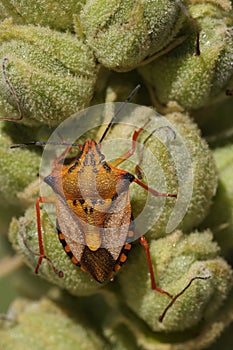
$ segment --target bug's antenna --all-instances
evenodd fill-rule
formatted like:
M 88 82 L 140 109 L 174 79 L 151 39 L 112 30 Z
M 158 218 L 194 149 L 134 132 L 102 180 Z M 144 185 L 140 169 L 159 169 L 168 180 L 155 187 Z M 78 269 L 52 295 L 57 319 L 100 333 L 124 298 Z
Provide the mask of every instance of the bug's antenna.
M 196 52 L 195 54 L 196 56 L 200 56 L 201 51 L 200 50 L 200 34 L 198 26 L 196 21 L 193 17 L 188 10 L 180 0 L 176 0 L 176 2 L 180 7 L 187 18 L 189 19 L 193 26 L 194 30 L 196 34 Z
M 105 137 L 114 121 L 118 115 L 122 110 L 125 106 L 133 97 L 141 87 L 141 86 L 139 83 L 131 92 L 124 102 L 121 104 L 113 116 L 105 130 L 102 136 L 99 141 L 99 143 L 101 143 Z
M 40 141 L 34 141 L 25 143 L 20 144 L 16 144 L 9 147 L 12 149 L 17 148 L 19 148 L 31 146 L 38 146 L 55 145 L 61 145 L 73 147 L 79 147 L 80 145 L 76 143 L 65 142 L 47 141 L 44 142 Z
M 21 107 L 19 98 L 15 90 L 8 77 L 7 76 L 7 72 L 6 65 L 7 67 L 8 58 L 4 58 L 2 64 L 2 74 L 6 84 L 15 100 L 19 114 L 20 115 L 16 118 L 7 117 L 1 118 L 0 119 L 11 121 L 18 121 L 22 120 L 23 116 L 23 112 Z
M 177 294 L 173 297 L 172 298 L 170 302 L 164 310 L 162 314 L 159 316 L 158 321 L 161 322 L 162 322 L 167 313 L 167 312 L 178 298 L 188 289 L 195 280 L 206 280 L 212 277 L 210 276 L 195 276 L 197 277 L 193 277 L 185 287 Z

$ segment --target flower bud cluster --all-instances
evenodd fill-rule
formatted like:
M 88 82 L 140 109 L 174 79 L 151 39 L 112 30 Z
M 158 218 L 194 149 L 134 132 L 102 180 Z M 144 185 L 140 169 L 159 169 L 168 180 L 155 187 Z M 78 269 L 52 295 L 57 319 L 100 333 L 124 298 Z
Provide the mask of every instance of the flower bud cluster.
M 23 119 L 18 123 L 0 120 L 0 216 L 3 229 L 9 224 L 8 238 L 19 255 L 33 272 L 38 262 L 38 228 L 34 200 L 40 191 L 36 182 L 42 153 L 38 149 L 25 147 L 11 150 L 10 145 L 32 141 L 46 141 L 54 128 L 67 121 L 72 114 L 100 103 L 122 101 L 140 81 L 142 88 L 132 102 L 139 104 L 128 113 L 127 106 L 117 117 L 122 123 L 112 125 L 100 148 L 110 154 L 109 163 L 115 158 L 115 151 L 125 154 L 131 146 L 133 132 L 150 121 L 138 138 L 134 155 L 117 167 L 138 176 L 153 189 L 172 194 L 178 197 L 154 197 L 135 183 L 130 184 L 130 199 L 137 237 L 146 234 L 157 286 L 176 296 L 196 275 L 207 279 L 195 279 L 167 312 L 162 323 L 159 318 L 169 304 L 170 298 L 152 289 L 145 251 L 136 240 L 126 262 L 116 275 L 114 282 L 100 284 L 72 263 L 58 239 L 56 225 L 57 214 L 54 206 L 41 204 L 40 215 L 45 255 L 56 268 L 64 273 L 62 279 L 55 273 L 48 260 L 43 259 L 38 272 L 41 279 L 35 278 L 23 269 L 12 274 L 23 295 L 38 301 L 19 298 L 12 304 L 5 321 L 0 321 L 0 349 L 61 349 L 65 348 L 127 350 L 192 350 L 205 349 L 218 338 L 233 319 L 232 297 L 233 205 L 232 109 L 233 65 L 232 0 L 180 0 L 120 1 L 86 0 L 58 2 L 54 1 L 0 1 L 0 58 L 2 73 L 0 80 L 0 119 Z M 99 127 L 85 133 L 78 142 L 82 144 L 87 139 L 99 140 L 110 118 L 109 114 L 113 105 L 109 103 L 104 111 L 109 113 L 98 113 L 92 122 Z M 78 131 L 88 124 L 88 113 L 79 113 L 77 119 Z M 216 143 L 208 145 L 204 137 L 214 134 Z M 127 148 L 121 140 L 113 147 L 108 146 L 108 142 L 125 139 L 129 142 Z M 156 133 L 155 119 L 167 121 Z M 0 277 L 6 273 L 5 263 L 0 260 Z M 0 235 L 0 247 L 4 245 L 7 235 Z M 196 53 L 199 33 L 200 55 Z M 160 114 L 142 105 L 153 106 Z M 57 133 L 59 140 L 63 141 L 63 135 Z M 152 112 L 156 114 L 155 118 L 149 117 Z M 69 130 L 73 131 L 77 126 L 73 125 Z

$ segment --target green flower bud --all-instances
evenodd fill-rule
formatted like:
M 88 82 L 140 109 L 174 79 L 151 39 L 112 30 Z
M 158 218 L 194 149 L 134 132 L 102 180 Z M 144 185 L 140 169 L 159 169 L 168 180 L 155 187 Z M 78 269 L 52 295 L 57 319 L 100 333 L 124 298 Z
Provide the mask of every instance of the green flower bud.
M 40 156 L 38 153 L 32 152 L 28 149 L 23 149 L 13 150 L 9 148 L 12 144 L 12 140 L 6 132 L 7 128 L 3 127 L 5 123 L 1 121 L 0 124 L 1 133 L 0 134 L 0 166 L 1 170 L 0 177 L 0 205 L 4 207 L 11 205 L 12 206 L 19 206 L 20 202 L 18 195 L 18 193 L 23 191 L 31 182 L 37 178 L 38 170 L 39 170 Z M 14 129 L 15 137 L 18 135 L 23 134 L 23 127 Z
M 62 271 L 64 276 L 62 278 L 57 275 L 51 267 L 49 263 L 44 259 L 39 269 L 39 275 L 49 281 L 65 289 L 75 295 L 86 295 L 97 291 L 102 286 L 91 278 L 89 275 L 80 270 L 77 266 L 73 264 L 71 260 L 65 252 L 58 238 L 57 231 L 55 226 L 56 220 L 56 216 L 50 212 L 50 216 L 42 207 L 41 212 L 41 225 L 43 233 L 43 244 L 46 254 L 52 261 L 57 270 Z M 13 219 L 10 226 L 9 233 L 9 238 L 15 250 L 24 255 L 25 261 L 31 268 L 34 272 L 38 259 L 39 247 L 35 204 L 26 211 L 25 216 L 20 218 L 19 220 Z
M 119 168 L 123 168 L 133 173 L 140 158 L 140 151 L 144 140 L 149 136 L 143 155 L 141 166 L 142 172 L 145 176 L 143 181 L 148 183 L 150 187 L 160 192 L 174 194 L 178 193 L 178 199 L 172 198 L 157 197 L 152 195 L 148 196 L 148 191 L 137 184 L 130 185 L 132 212 L 135 219 L 136 233 L 143 236 L 149 229 L 151 238 L 159 237 L 169 233 L 179 225 L 188 230 L 195 226 L 202 220 L 208 209 L 216 186 L 216 174 L 212 156 L 206 144 L 200 137 L 198 128 L 185 116 L 178 114 L 167 116 L 171 122 L 159 115 L 157 122 L 168 123 L 159 127 L 151 116 L 156 116 L 154 111 L 150 108 L 134 105 L 128 105 L 122 112 L 122 124 L 116 124 L 109 133 L 102 145 L 101 150 L 109 162 L 123 154 L 131 148 L 133 131 L 141 126 L 151 118 L 150 122 L 138 139 L 139 146 L 138 153 L 128 160 L 120 164 Z M 41 215 L 44 246 L 46 254 L 53 262 L 55 268 L 64 272 L 64 278 L 59 278 L 45 259 L 39 269 L 39 273 L 48 280 L 66 289 L 72 294 L 80 295 L 96 291 L 101 285 L 96 282 L 74 265 L 63 249 L 58 237 L 55 225 L 56 219 L 55 206 L 53 205 L 53 211 L 45 211 L 46 205 L 40 205 L 45 209 L 41 209 Z M 39 257 L 34 253 L 39 251 L 37 232 L 35 206 L 26 211 L 25 217 L 13 222 L 10 231 L 10 239 L 17 251 L 24 254 L 29 265 L 35 269 Z M 160 133 L 164 131 L 164 135 L 156 134 L 156 127 Z M 23 237 L 25 237 L 30 249 L 26 246 Z M 158 138 L 161 136 L 165 136 L 165 140 Z M 185 173 L 186 167 L 191 173 Z M 106 104 L 105 109 L 113 104 Z M 98 114 L 103 114 L 99 110 Z
M 141 78 L 134 69 L 133 71 L 122 73 L 121 74 L 107 70 L 102 66 L 99 72 L 95 88 L 95 95 L 91 103 L 93 106 L 97 104 L 104 103 L 123 101 L 136 86 L 141 82 Z M 151 103 L 148 95 L 148 91 L 144 85 L 141 85 L 140 92 L 134 96 L 130 102 L 135 103 L 141 105 L 151 105 Z
M 73 15 L 79 13 L 82 5 L 85 1 L 83 0 L 71 0 L 60 3 L 60 2 L 52 0 L 43 1 L 29 0 L 25 0 L 21 1 L 18 0 L 14 1 L 5 1 L 0 3 L 0 19 L 3 20 L 8 17 L 12 18 L 16 24 L 32 24 L 37 25 L 48 26 L 51 28 L 64 31 L 73 29 Z
M 126 71 L 134 68 L 148 56 L 152 55 L 160 50 L 173 40 L 181 26 L 184 16 L 180 8 L 176 2 L 171 0 L 161 1 L 156 0 L 147 2 L 135 1 L 120 2 L 117 0 L 112 1 L 87 1 L 80 14 L 80 26 L 86 38 L 86 42 L 94 52 L 97 59 L 106 67 L 119 71 Z
M 201 321 L 203 317 L 209 322 L 215 320 L 216 314 L 226 297 L 232 284 L 232 274 L 230 269 L 223 259 L 218 257 L 219 249 L 216 243 L 212 242 L 212 235 L 208 232 L 199 233 L 195 232 L 188 236 L 183 235 L 179 230 L 168 237 L 151 242 L 150 251 L 154 268 L 157 278 L 158 285 L 171 293 L 175 294 L 184 288 L 193 277 L 199 276 L 203 277 L 212 276 L 207 280 L 196 280 L 172 306 L 165 317 L 162 324 L 158 322 L 158 318 L 168 304 L 171 299 L 151 289 L 148 267 L 144 250 L 139 245 L 132 250 L 127 263 L 122 269 L 117 278 L 121 286 L 121 297 L 134 312 L 147 323 L 153 331 L 180 331 L 194 326 Z M 47 261 L 44 261 L 40 267 L 40 275 L 53 282 L 75 295 L 84 295 L 97 292 L 99 285 L 74 265 L 63 250 L 56 234 L 56 230 L 49 221 L 46 214 L 42 209 L 42 228 L 47 233 L 43 237 L 45 252 L 52 260 L 56 267 L 63 270 L 64 278 L 58 278 L 50 267 Z M 38 252 L 37 232 L 35 223 L 33 219 L 35 208 L 30 208 L 27 212 L 25 217 L 18 221 L 14 220 L 11 225 L 10 238 L 16 248 L 25 254 L 28 264 L 35 268 L 38 257 L 24 245 L 22 234 L 26 237 L 28 246 L 33 250 Z
M 142 233 L 150 229 L 150 236 L 157 238 L 163 236 L 179 226 L 183 231 L 188 231 L 200 224 L 208 212 L 210 207 L 212 198 L 216 192 L 217 180 L 216 168 L 212 154 L 205 140 L 201 138 L 200 131 L 195 123 L 187 115 L 177 112 L 166 115 L 161 125 L 169 125 L 160 131 L 159 116 L 156 122 L 150 122 L 146 128 L 147 132 L 142 133 L 138 139 L 142 146 L 143 141 L 148 137 L 148 133 L 158 129 L 146 142 L 146 150 L 143 155 L 143 160 L 141 164 L 142 169 L 145 175 L 143 180 L 148 182 L 149 186 L 158 191 L 178 195 L 178 199 L 151 196 L 147 205 L 148 195 L 149 193 L 136 184 L 132 184 L 130 188 L 131 200 L 133 207 L 133 214 L 135 218 L 143 211 L 143 222 L 139 221 L 138 231 Z M 127 140 L 132 140 L 133 130 L 132 124 L 138 127 L 137 129 L 143 125 L 153 113 L 146 107 L 138 107 L 140 108 L 127 109 L 122 117 L 121 121 L 130 124 L 123 126 L 124 130 L 119 126 L 113 127 L 106 140 L 119 139 L 117 143 L 117 152 L 124 154 L 131 146 L 130 142 L 127 147 L 120 141 L 123 135 Z M 135 165 L 139 162 L 141 146 L 139 146 L 137 155 L 132 161 L 123 163 L 119 166 L 135 175 Z M 168 142 L 164 141 L 161 137 L 168 137 Z M 112 157 L 114 160 L 114 153 L 112 150 Z M 153 155 L 147 153 L 148 149 Z
M 167 115 L 168 120 L 176 127 L 178 131 L 183 137 L 183 139 L 191 158 L 192 169 L 193 175 L 192 196 L 191 200 L 187 209 L 187 211 L 179 227 L 185 231 L 189 231 L 200 224 L 206 216 L 212 203 L 213 196 L 215 195 L 217 186 L 217 171 L 214 158 L 212 152 L 209 148 L 207 143 L 201 136 L 200 131 L 195 123 L 191 119 L 186 116 L 179 113 L 174 113 Z M 185 199 L 185 193 L 181 194 L 183 202 Z M 180 159 L 180 163 L 182 164 L 182 159 Z M 182 165 L 185 169 L 185 164 Z
M 51 125 L 57 125 L 63 120 L 75 112 L 88 106 L 92 97 L 96 76 L 97 70 L 93 55 L 80 39 L 75 36 L 68 33 L 61 33 L 52 31 L 47 28 L 32 26 L 18 26 L 14 25 L 9 21 L 4 21 L 0 28 L 0 60 L 7 58 L 5 73 L 7 79 L 12 86 L 19 101 L 19 104 L 24 116 L 23 121 L 30 119 L 31 124 L 33 119 Z M 4 76 L 0 82 L 1 98 L 0 103 L 1 117 L 11 117 L 16 118 L 20 115 L 16 105 L 16 97 L 12 95 Z
M 156 97 L 161 104 L 166 104 L 170 101 L 176 101 L 182 106 L 187 109 L 196 109 L 215 102 L 217 98 L 220 100 L 226 98 L 225 92 L 227 85 L 231 86 L 232 82 L 233 69 L 232 65 L 233 55 L 233 39 L 231 31 L 232 23 L 232 13 L 223 11 L 220 7 L 204 1 L 203 3 L 191 6 L 189 10 L 197 22 L 200 32 L 200 45 L 201 55 L 196 57 L 193 53 L 193 49 L 196 40 L 195 33 L 191 35 L 193 31 L 192 27 L 184 29 L 188 37 L 185 42 L 168 53 L 149 64 L 139 68 L 139 72 L 144 78 L 155 90 Z
M 214 322 L 215 318 L 228 294 L 233 282 L 231 269 L 223 259 L 218 257 L 219 249 L 216 243 L 212 241 L 212 234 L 208 231 L 200 233 L 196 232 L 186 236 L 179 231 L 175 231 L 174 233 L 167 237 L 151 242 L 150 251 L 153 266 L 156 272 L 158 286 L 174 295 L 181 291 L 189 282 L 194 276 L 212 276 L 206 280 L 197 280 L 193 281 L 190 287 L 179 297 L 168 311 L 161 324 L 158 319 L 170 301 L 169 297 L 151 289 L 150 277 L 148 271 L 148 267 L 143 248 L 134 250 L 129 258 L 128 263 L 119 275 L 119 282 L 121 286 L 122 298 L 131 309 L 142 319 L 146 322 L 153 331 L 182 331 L 195 326 L 204 319 L 204 322 Z
M 232 8 L 232 1 L 230 0 L 208 0 L 209 3 L 212 3 L 220 7 L 224 10 L 226 11 L 230 11 Z M 194 5 L 198 3 L 200 3 L 203 1 L 201 0 L 189 0 L 190 5 L 191 4 L 195 4 Z
M 69 317 L 64 310 L 55 303 L 47 299 L 35 302 L 23 299 L 16 299 L 9 311 L 9 315 L 16 316 L 16 321 L 12 323 L 8 321 L 0 329 L 0 348 L 6 350 L 21 350 L 22 348 L 26 350 L 33 349 L 37 350 L 40 349 L 60 350 L 64 349 L 95 350 L 104 350 L 108 349 L 107 345 L 103 339 L 89 326 L 85 322 L 81 314 L 76 313 L 74 318 Z
M 233 181 L 232 177 L 233 167 L 233 145 L 228 145 L 215 149 L 213 152 L 217 167 L 219 176 L 219 182 L 216 197 L 214 198 L 214 202 L 212 206 L 209 214 L 205 220 L 202 226 L 209 227 L 214 231 L 215 237 L 222 249 L 223 254 L 228 257 L 232 254 L 233 244 Z

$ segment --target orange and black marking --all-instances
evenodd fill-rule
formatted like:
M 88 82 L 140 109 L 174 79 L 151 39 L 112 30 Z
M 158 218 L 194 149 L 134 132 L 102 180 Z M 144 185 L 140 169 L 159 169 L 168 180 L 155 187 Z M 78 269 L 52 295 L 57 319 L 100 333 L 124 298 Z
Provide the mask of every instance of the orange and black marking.
M 73 263 L 79 267 L 81 267 L 81 265 L 79 261 L 78 261 L 72 252 L 65 239 L 65 237 L 61 231 L 59 227 L 58 222 L 56 226 L 56 227 L 58 235 L 58 237 L 62 245 L 64 250 L 69 257 Z
M 122 250 L 119 257 L 116 262 L 114 269 L 115 272 L 119 271 L 122 266 L 126 261 L 128 257 L 128 254 L 131 249 L 132 245 L 131 243 L 126 243 L 122 249 Z
M 100 146 L 93 140 L 87 140 L 83 145 L 77 157 L 69 164 L 61 164 L 60 158 L 50 175 L 43 179 L 54 191 L 56 195 L 57 219 L 57 230 L 59 239 L 66 253 L 73 262 L 78 266 L 83 268 L 97 281 L 101 283 L 105 282 L 108 278 L 112 278 L 112 272 L 119 270 L 122 265 L 126 262 L 129 250 L 132 248 L 130 242 L 134 238 L 132 214 L 129 193 L 129 186 L 135 179 L 134 175 L 115 167 L 111 164 L 106 162 L 104 155 L 100 152 Z
M 87 245 L 82 248 L 80 255 L 80 261 L 75 257 L 71 249 L 67 243 L 65 236 L 61 231 L 57 220 L 56 230 L 57 228 L 58 237 L 62 245 L 65 252 L 74 264 L 80 268 L 84 271 L 89 273 L 97 282 L 101 283 L 105 282 L 107 278 L 112 278 L 112 272 L 118 272 L 122 266 L 127 260 L 129 251 L 130 251 L 132 246 L 131 242 L 134 236 L 134 232 L 133 230 L 134 226 L 133 221 L 130 222 L 128 234 L 124 244 L 119 255 L 117 259 L 114 258 L 109 250 L 103 247 L 99 247 L 96 251 L 92 251 Z
M 100 149 L 101 145 L 94 140 L 88 140 L 79 148 L 80 152 L 69 164 L 61 162 L 60 157 L 55 161 L 53 171 L 43 180 L 54 190 L 56 201 L 58 237 L 66 253 L 74 264 L 78 266 L 90 274 L 92 278 L 101 283 L 112 277 L 112 273 L 118 271 L 127 260 L 128 254 L 131 248 L 131 242 L 135 239 L 134 228 L 129 192 L 130 183 L 135 182 L 154 195 L 175 196 L 167 194 L 162 194 L 150 188 L 139 180 L 132 174 L 116 167 L 135 152 L 135 142 L 140 132 L 145 129 L 142 127 L 134 132 L 131 150 L 111 163 L 107 162 Z

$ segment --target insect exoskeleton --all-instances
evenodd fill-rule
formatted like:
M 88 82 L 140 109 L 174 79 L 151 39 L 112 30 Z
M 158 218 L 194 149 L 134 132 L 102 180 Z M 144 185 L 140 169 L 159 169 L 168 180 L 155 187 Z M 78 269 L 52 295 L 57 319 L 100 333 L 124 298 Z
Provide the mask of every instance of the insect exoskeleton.
M 46 254 L 44 248 L 40 214 L 40 203 L 54 203 L 56 208 L 56 227 L 59 239 L 66 253 L 72 261 L 76 265 L 98 282 L 102 283 L 109 279 L 114 280 L 114 273 L 118 271 L 125 262 L 134 240 L 138 239 L 140 243 L 145 249 L 150 275 L 152 289 L 168 296 L 171 300 L 158 321 L 162 321 L 168 309 L 172 306 L 176 299 L 186 291 L 195 279 L 206 279 L 206 277 L 195 276 L 180 292 L 173 297 L 170 293 L 157 286 L 154 275 L 153 267 L 150 256 L 149 245 L 143 234 L 135 234 L 135 230 L 130 197 L 130 186 L 133 182 L 155 197 L 172 197 L 175 201 L 178 194 L 159 192 L 142 181 L 130 172 L 120 169 L 119 166 L 134 155 L 136 151 L 138 139 L 151 121 L 149 117 L 143 125 L 136 129 L 133 133 L 130 147 L 124 154 L 111 161 L 107 161 L 101 149 L 102 143 L 113 124 L 117 116 L 139 88 L 138 85 L 128 97 L 125 102 L 120 105 L 103 132 L 98 143 L 93 139 L 88 139 L 82 144 L 71 143 L 64 141 L 52 142 L 34 142 L 12 146 L 19 147 L 32 145 L 39 146 L 50 145 L 54 146 L 59 145 L 66 146 L 65 150 L 53 160 L 50 174 L 42 178 L 43 182 L 50 186 L 55 197 L 41 196 L 36 201 L 37 224 L 38 230 L 39 256 L 35 271 L 37 273 L 43 260 L 47 260 L 58 277 L 63 277 L 63 272 L 57 268 L 51 259 Z M 142 145 L 138 163 L 136 167 L 138 174 L 142 162 L 145 145 L 156 130 L 152 130 L 147 136 Z M 67 156 L 72 146 L 79 149 L 78 155 L 67 160 Z M 157 129 L 170 129 L 166 126 L 161 127 Z M 175 137 L 175 132 L 172 130 L 171 134 Z

